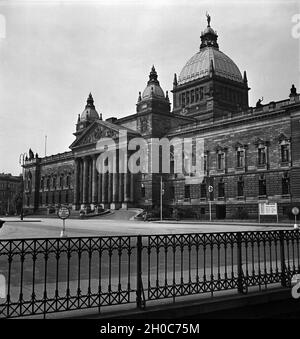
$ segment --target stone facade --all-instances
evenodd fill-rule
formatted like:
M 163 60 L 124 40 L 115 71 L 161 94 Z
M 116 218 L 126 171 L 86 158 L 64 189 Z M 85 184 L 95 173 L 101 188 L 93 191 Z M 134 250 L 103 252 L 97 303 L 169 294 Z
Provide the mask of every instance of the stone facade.
M 72 151 L 44 158 L 30 155 L 25 164 L 25 187 L 24 208 L 33 211 L 48 211 L 62 204 L 71 206 L 74 210 L 96 210 L 100 207 L 116 209 L 136 206 L 148 209 L 154 209 L 160 205 L 160 183 L 162 178 L 164 188 L 163 203 L 167 214 L 172 210 L 178 210 L 184 217 L 209 218 L 209 201 L 211 205 L 213 218 L 257 218 L 259 202 L 277 202 L 279 209 L 279 217 L 288 217 L 293 206 L 300 206 L 300 98 L 293 85 L 288 99 L 262 104 L 260 99 L 255 107 L 248 107 L 248 84 L 246 72 L 242 75 L 232 60 L 219 50 L 216 32 L 209 25 L 202 34 L 200 50 L 185 65 L 178 78 L 175 73 L 173 85 L 173 111 L 171 107 L 168 92 L 164 93 L 160 86 L 156 70 L 152 67 L 145 91 L 139 93 L 135 114 L 118 119 L 114 118 L 103 120 L 96 110 L 92 94 L 89 95 L 85 109 L 79 117 L 76 125 L 75 140 L 70 147 Z M 99 173 L 96 166 L 99 154 L 98 140 L 108 137 L 119 143 L 120 132 L 127 134 L 127 142 L 135 137 L 144 138 L 152 152 L 154 138 L 191 138 L 204 140 L 203 162 L 204 171 L 200 181 L 190 173 L 123 173 L 117 164 L 116 172 L 103 174 Z M 118 160 L 122 153 L 118 148 L 116 155 Z M 213 192 L 208 192 L 208 186 L 213 186 Z M 128 158 L 133 152 L 127 151 Z M 153 165 L 150 158 L 149 167 Z
M 10 215 L 19 212 L 18 207 L 18 196 L 21 192 L 22 180 L 22 176 L 14 176 L 10 174 L 0 173 L 0 215 L 6 215 L 6 214 Z

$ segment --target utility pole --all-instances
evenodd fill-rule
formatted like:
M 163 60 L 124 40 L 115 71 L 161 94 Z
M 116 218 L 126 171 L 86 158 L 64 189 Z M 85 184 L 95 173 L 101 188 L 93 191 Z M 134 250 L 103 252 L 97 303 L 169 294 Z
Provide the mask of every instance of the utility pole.
M 47 155 L 47 135 L 45 135 L 45 158 Z
M 24 167 L 26 155 L 26 153 L 21 153 L 19 157 L 19 163 L 22 167 L 22 183 L 21 187 L 22 201 L 21 212 L 20 219 L 23 220 L 23 207 L 24 191 L 24 180 L 25 182 L 24 173 Z

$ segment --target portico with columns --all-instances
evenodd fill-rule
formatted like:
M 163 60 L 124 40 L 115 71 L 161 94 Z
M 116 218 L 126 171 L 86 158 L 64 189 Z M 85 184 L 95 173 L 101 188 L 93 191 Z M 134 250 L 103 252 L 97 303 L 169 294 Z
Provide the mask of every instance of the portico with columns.
M 92 210 L 98 207 L 114 209 L 125 208 L 129 207 L 134 201 L 134 174 L 130 173 L 118 173 L 120 172 L 112 173 L 108 172 L 104 173 L 99 172 L 96 165 L 99 154 L 93 154 L 89 155 L 77 155 L 74 160 L 75 164 L 74 179 L 74 195 L 73 208 L 77 210 L 86 208 Z
M 87 104 L 84 111 L 78 118 L 75 135 L 76 139 L 70 147 L 74 155 L 74 190 L 73 209 L 77 210 L 82 209 L 95 210 L 97 207 L 113 209 L 126 208 L 134 203 L 134 174 L 128 172 L 127 164 L 124 166 L 119 165 L 120 155 L 128 157 L 127 148 L 124 154 L 124 146 L 128 146 L 127 145 L 127 139 L 122 146 L 122 152 L 120 152 L 119 145 L 119 137 L 122 132 L 128 139 L 140 135 L 137 132 L 115 124 L 109 120 L 103 121 L 102 116 L 98 114 L 95 108 L 93 99 L 91 93 L 87 100 Z M 109 166 L 106 163 L 107 171 L 101 170 L 98 159 L 102 151 L 97 149 L 97 142 L 101 139 L 109 138 L 114 141 L 115 147 L 114 151 L 115 161 L 115 166 Z

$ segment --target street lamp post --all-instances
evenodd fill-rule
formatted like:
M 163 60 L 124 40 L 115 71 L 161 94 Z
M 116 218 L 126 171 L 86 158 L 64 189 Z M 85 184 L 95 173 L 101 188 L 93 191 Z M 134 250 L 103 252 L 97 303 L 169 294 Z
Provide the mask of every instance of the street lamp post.
M 20 218 L 22 221 L 24 216 L 23 211 L 23 206 L 24 190 L 24 167 L 26 155 L 26 153 L 21 153 L 19 157 L 19 163 L 22 167 L 22 183 L 21 188 L 22 200 L 21 213 Z

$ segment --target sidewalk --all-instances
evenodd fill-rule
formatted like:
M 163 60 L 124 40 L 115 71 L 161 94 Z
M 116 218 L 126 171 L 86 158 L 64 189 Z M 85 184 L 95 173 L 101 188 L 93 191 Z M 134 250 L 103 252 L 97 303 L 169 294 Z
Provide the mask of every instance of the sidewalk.
M 20 223 L 25 222 L 41 222 L 41 220 L 39 219 L 34 219 L 36 218 L 31 219 L 23 217 L 25 218 L 22 220 L 21 221 L 20 217 L 0 217 L 0 220 L 7 222 L 5 223 L 10 222 L 22 222 Z
M 207 220 L 196 220 L 186 219 L 182 219 L 177 221 L 175 220 L 162 220 L 150 221 L 154 223 L 171 224 L 196 224 L 217 225 L 228 225 L 249 226 L 271 227 L 283 227 L 294 228 L 294 222 L 292 221 L 288 222 L 270 223 L 259 223 L 258 221 L 254 220 L 253 221 L 247 220 L 249 221 L 241 220 L 215 220 L 211 221 Z

